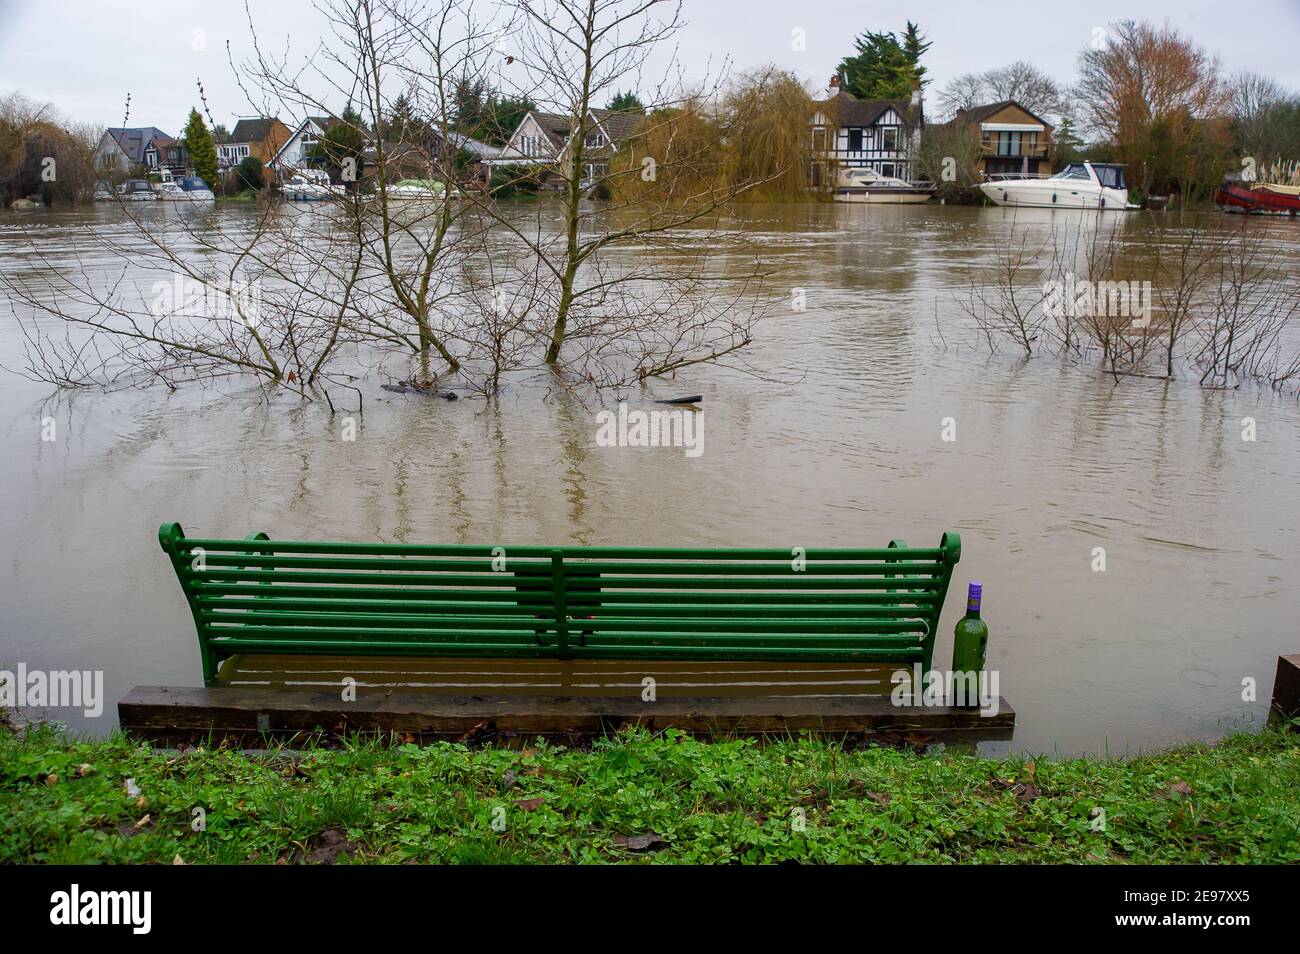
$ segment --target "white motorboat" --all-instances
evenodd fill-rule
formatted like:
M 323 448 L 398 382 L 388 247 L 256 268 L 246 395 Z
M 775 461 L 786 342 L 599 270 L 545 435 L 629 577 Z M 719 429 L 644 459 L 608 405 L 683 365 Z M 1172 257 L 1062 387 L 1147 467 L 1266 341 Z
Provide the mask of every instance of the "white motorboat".
M 860 168 L 840 169 L 833 193 L 833 200 L 841 202 L 879 204 L 914 204 L 928 202 L 935 190 L 933 183 L 923 182 L 911 183 L 895 177 L 884 176 L 870 169 Z
M 331 201 L 342 197 L 344 193 L 342 187 L 330 184 L 327 174 L 320 170 L 303 169 L 296 172 L 281 184 L 282 195 L 287 201 L 298 202 Z
M 169 198 L 192 202 L 215 201 L 215 195 L 209 188 L 205 180 L 197 176 L 184 176 L 174 182 L 178 189 L 167 196 L 160 195 L 160 198 Z
M 1129 205 L 1122 164 L 1082 162 L 1072 162 L 1058 173 L 1045 177 L 1006 175 L 994 175 L 980 185 L 981 191 L 999 206 L 1046 208 L 1078 208 L 1100 210 L 1123 210 L 1137 207 Z
M 118 190 L 120 198 L 124 201 L 156 201 L 158 196 L 146 179 L 133 179 L 125 182 Z
M 185 197 L 178 184 L 172 181 L 165 181 L 152 186 L 158 200 L 183 201 Z
M 386 192 L 389 200 L 421 202 L 441 201 L 447 195 L 447 188 L 444 182 L 428 179 L 404 179 L 386 187 Z M 371 197 L 374 201 L 379 201 L 379 193 L 375 192 Z

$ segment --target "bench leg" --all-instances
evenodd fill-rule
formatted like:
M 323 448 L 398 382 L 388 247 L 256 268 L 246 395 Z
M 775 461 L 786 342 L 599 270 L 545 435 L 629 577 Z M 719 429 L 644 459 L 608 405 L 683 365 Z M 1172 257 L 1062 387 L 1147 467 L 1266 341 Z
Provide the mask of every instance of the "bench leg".
M 215 654 L 204 642 L 200 647 L 202 667 L 205 687 L 215 687 L 220 663 Z

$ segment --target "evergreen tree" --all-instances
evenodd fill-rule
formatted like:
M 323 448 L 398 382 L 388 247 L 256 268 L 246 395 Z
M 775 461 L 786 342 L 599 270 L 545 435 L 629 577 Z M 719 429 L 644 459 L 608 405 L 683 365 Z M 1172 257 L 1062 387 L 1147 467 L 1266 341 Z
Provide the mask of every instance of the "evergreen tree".
M 365 162 L 365 143 L 360 115 L 348 104 L 344 109 L 340 121 L 327 130 L 321 141 L 315 144 L 308 155 L 322 160 L 332 182 L 343 183 L 351 190 L 355 189 L 355 184 L 361 180 Z
M 613 111 L 644 114 L 645 110 L 644 105 L 634 91 L 616 92 L 607 108 Z
M 909 99 L 914 81 L 922 81 L 925 71 L 919 61 L 931 44 L 924 39 L 916 25 L 909 21 L 902 40 L 892 33 L 868 31 L 854 40 L 857 54 L 843 59 L 838 68 L 844 90 L 861 99 Z
M 527 97 L 492 99 L 483 131 L 485 136 L 474 137 L 494 145 L 504 145 L 528 113 L 536 109 L 536 105 Z
M 184 142 L 190 158 L 190 162 L 196 175 L 205 181 L 210 189 L 217 191 L 219 181 L 216 149 L 211 135 L 197 109 L 192 109 L 184 133 Z
M 418 136 L 420 130 L 420 124 L 415 115 L 413 107 L 408 96 L 403 92 L 395 98 L 390 109 L 389 115 L 385 123 L 384 140 L 397 142 L 406 141 Z

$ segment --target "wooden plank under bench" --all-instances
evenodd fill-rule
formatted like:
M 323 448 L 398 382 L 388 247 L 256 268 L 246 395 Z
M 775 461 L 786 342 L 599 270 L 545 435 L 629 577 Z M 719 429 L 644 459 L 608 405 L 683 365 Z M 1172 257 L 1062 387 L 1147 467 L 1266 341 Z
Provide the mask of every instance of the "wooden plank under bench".
M 143 739 L 198 742 L 210 733 L 247 742 L 261 738 L 379 732 L 413 736 L 424 742 L 441 739 L 550 738 L 567 742 L 613 732 L 626 725 L 640 725 L 657 732 L 673 727 L 700 736 L 813 734 L 826 736 L 867 735 L 906 735 L 975 740 L 1010 738 L 1016 714 L 1002 698 L 996 715 L 983 716 L 978 709 L 946 707 L 897 707 L 886 694 L 837 697 L 743 696 L 723 697 L 668 697 L 645 703 L 637 696 L 457 696 L 398 690 L 358 694 L 357 702 L 342 702 L 338 691 L 290 691 L 269 687 L 231 686 L 208 688 L 139 686 L 119 702 L 119 720 L 124 731 Z

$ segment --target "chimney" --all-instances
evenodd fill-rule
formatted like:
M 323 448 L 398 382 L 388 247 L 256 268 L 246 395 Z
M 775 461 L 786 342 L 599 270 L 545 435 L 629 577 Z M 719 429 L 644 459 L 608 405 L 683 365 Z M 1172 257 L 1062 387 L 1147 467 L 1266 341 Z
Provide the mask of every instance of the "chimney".
M 920 81 L 914 78 L 912 82 L 911 105 L 914 109 L 920 108 L 922 94 Z
M 837 96 L 841 90 L 841 80 L 838 74 L 831 76 L 828 87 L 828 98 L 833 98 Z

